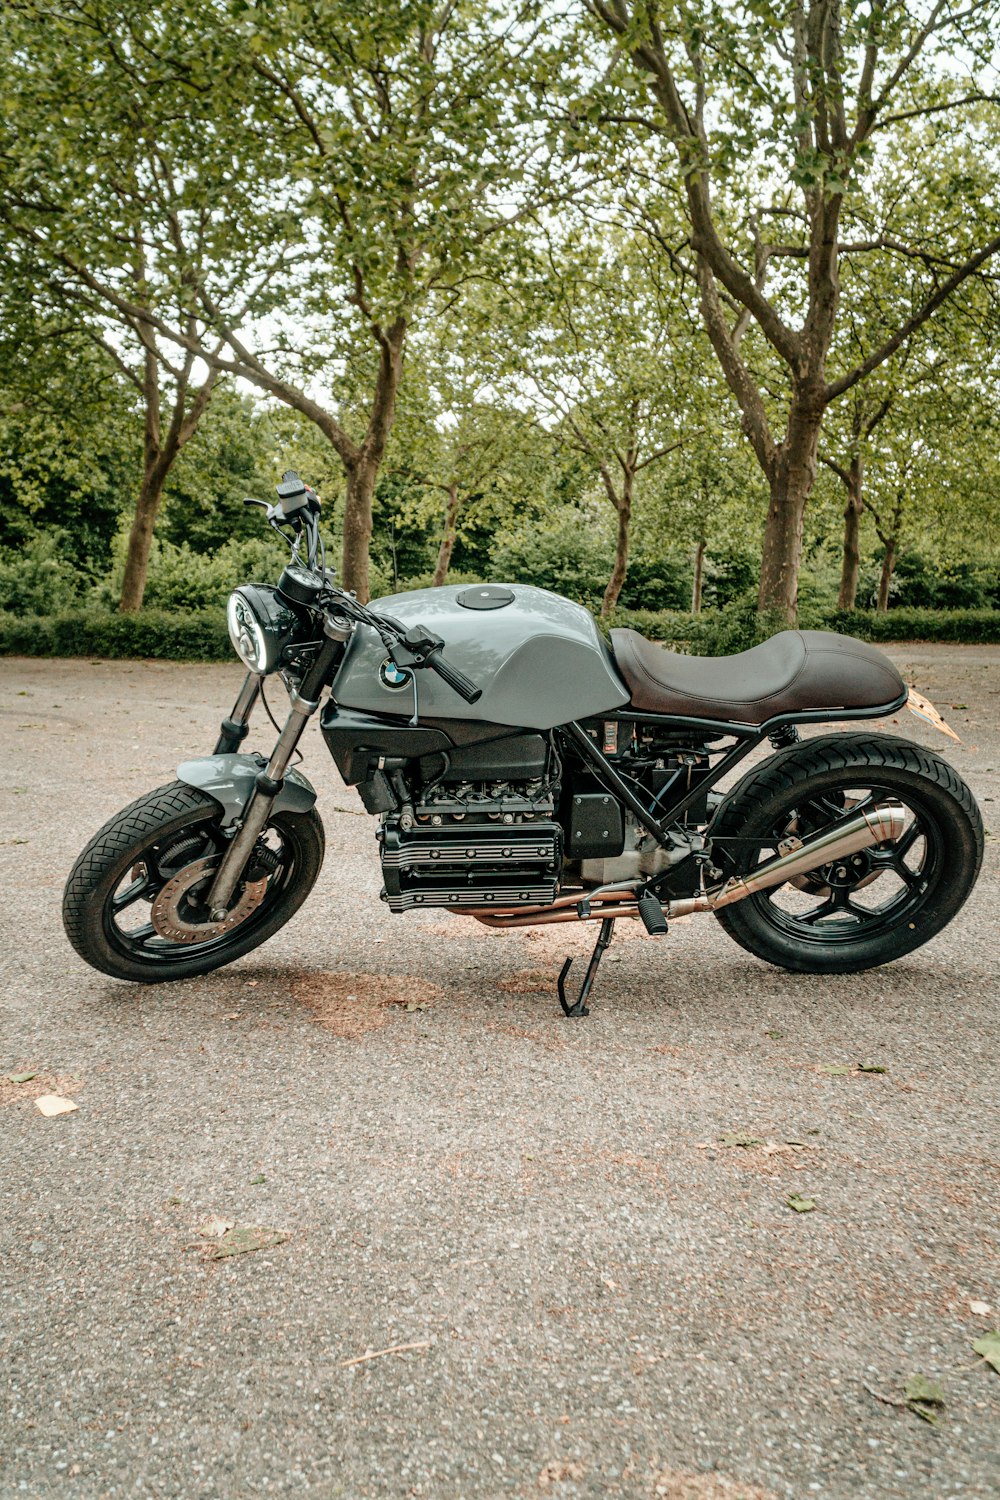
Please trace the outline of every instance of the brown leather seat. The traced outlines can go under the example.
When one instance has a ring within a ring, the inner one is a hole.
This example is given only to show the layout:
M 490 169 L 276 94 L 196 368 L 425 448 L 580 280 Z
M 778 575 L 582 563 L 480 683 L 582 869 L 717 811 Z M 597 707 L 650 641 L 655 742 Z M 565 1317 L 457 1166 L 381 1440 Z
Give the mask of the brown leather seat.
M 823 631 L 783 631 L 762 644 L 735 655 L 711 658 L 677 654 L 627 628 L 610 631 L 613 651 L 620 672 L 630 692 L 632 706 L 639 711 L 759 724 L 779 714 L 804 711 L 873 708 L 897 704 L 906 689 L 894 665 L 872 645 L 851 638 Z

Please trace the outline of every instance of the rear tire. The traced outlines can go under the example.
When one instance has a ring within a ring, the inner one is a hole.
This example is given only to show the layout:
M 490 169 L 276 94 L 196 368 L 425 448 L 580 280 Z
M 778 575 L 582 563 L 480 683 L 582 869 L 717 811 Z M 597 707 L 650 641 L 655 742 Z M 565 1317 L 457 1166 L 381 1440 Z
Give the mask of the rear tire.
M 736 942 L 762 960 L 797 973 L 856 973 L 899 958 L 924 944 L 954 918 L 973 888 L 982 862 L 984 837 L 981 816 L 971 791 L 946 761 L 916 744 L 880 734 L 862 737 L 837 734 L 804 742 L 786 749 L 749 774 L 724 805 L 710 835 L 772 840 L 765 851 L 735 865 L 741 874 L 772 854 L 780 838 L 788 833 L 812 833 L 859 803 L 858 792 L 901 802 L 912 817 L 900 839 L 806 877 L 795 889 L 788 885 L 752 896 L 716 912 L 719 923 Z
M 152 901 L 169 879 L 207 851 L 214 859 L 225 846 L 219 805 L 206 793 L 176 781 L 146 794 L 115 815 L 99 830 L 76 860 L 66 885 L 63 903 L 64 928 L 74 949 L 91 967 L 118 979 L 148 983 L 181 979 L 210 972 L 261 945 L 283 926 L 304 902 L 322 867 L 325 843 L 322 822 L 315 810 L 296 815 L 277 813 L 265 830 L 277 848 L 278 868 L 266 874 L 267 886 L 244 921 L 208 941 L 170 942 L 153 932 L 151 921 L 130 930 L 120 921 L 125 911 Z M 128 876 L 138 893 L 123 904 L 121 886 Z M 163 864 L 174 855 L 177 863 Z

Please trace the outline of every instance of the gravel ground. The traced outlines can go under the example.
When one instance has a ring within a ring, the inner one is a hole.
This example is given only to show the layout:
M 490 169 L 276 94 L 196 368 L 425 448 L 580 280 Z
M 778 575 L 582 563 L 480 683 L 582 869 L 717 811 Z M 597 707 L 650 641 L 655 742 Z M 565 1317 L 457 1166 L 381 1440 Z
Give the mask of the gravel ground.
M 559 961 L 594 935 L 561 927 L 503 933 L 428 913 L 390 919 L 381 903 L 372 828 L 311 729 L 305 769 L 318 785 L 329 845 L 321 881 L 299 916 L 261 951 L 204 980 L 138 988 L 107 981 L 78 962 L 62 936 L 58 900 L 73 857 L 104 818 L 210 744 L 240 680 L 237 668 L 11 659 L 1 662 L 3 1016 L 0 1076 L 37 1069 L 38 1078 L 0 1093 L 3 1289 L 0 1495 L 572 1497 L 991 1497 L 1000 1487 L 1000 1378 L 970 1351 L 1000 1309 L 997 1119 L 997 839 L 974 897 L 951 928 L 914 956 L 867 976 L 814 979 L 772 970 L 735 948 L 710 918 L 691 918 L 654 945 L 630 931 L 608 955 L 588 1021 L 564 1022 L 552 992 Z M 964 742 L 955 747 L 904 713 L 895 731 L 945 751 L 982 800 L 989 827 L 1000 795 L 1000 649 L 902 646 L 890 652 L 956 725 Z M 213 1216 L 285 1231 L 276 1248 L 210 1262 L 198 1229 Z M 897 1404 L 912 1373 L 940 1381 L 946 1403 L 934 1427 Z M 782 1151 L 721 1146 L 726 1131 L 806 1144 Z M 74 1097 L 78 1112 L 44 1119 L 32 1101 L 46 1089 Z M 815 1197 L 817 1211 L 798 1215 L 784 1204 L 790 1192 Z M 828 1074 L 823 1070 L 873 1061 L 888 1072 Z M 397 1344 L 416 1348 L 349 1363 Z

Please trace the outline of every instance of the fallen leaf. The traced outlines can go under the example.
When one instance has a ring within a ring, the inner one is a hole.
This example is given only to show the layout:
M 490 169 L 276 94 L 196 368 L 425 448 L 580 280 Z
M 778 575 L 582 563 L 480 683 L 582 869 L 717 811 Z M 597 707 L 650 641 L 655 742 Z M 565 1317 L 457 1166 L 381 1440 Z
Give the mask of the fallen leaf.
M 849 1065 L 820 1064 L 820 1070 L 830 1076 L 844 1076 L 850 1074 L 852 1070 Z
M 726 1147 L 750 1148 L 764 1145 L 764 1140 L 746 1134 L 731 1132 L 726 1132 L 720 1139 L 720 1143 Z
M 408 1001 L 405 1007 L 406 1012 L 411 1013 L 428 1010 L 431 1006 L 426 1002 Z
M 286 1232 L 261 1226 L 245 1225 L 233 1227 L 211 1247 L 206 1258 L 212 1260 L 271 1248 L 287 1241 L 291 1236 Z
M 263 1185 L 266 1181 L 266 1175 L 261 1173 L 256 1175 L 249 1180 L 249 1185 Z
M 989 1316 L 992 1310 L 991 1305 L 987 1302 L 980 1300 L 971 1300 L 968 1305 L 970 1312 L 977 1316 Z
M 857 1070 L 862 1073 L 881 1074 L 887 1074 L 889 1070 L 886 1066 L 869 1063 L 857 1063 Z
M 44 1117 L 53 1117 L 76 1111 L 79 1107 L 73 1100 L 57 1095 L 51 1094 L 38 1097 L 35 1101 L 36 1107 Z
M 788 1207 L 799 1213 L 806 1213 L 816 1210 L 816 1203 L 813 1198 L 803 1196 L 797 1193 L 792 1193 L 785 1200 Z
M 215 1216 L 201 1225 L 198 1230 L 199 1235 L 204 1238 L 221 1238 L 234 1227 L 235 1221 L 229 1221 Z
M 16 1084 L 23 1084 L 29 1082 L 37 1076 L 37 1070 L 19 1073 L 11 1073 L 7 1075 L 10 1082 Z
M 785 1035 L 785 1031 L 775 1028 L 766 1031 L 765 1034 L 770 1038 L 775 1040 L 782 1039 Z
M 993 1330 L 972 1343 L 973 1351 L 982 1356 L 985 1361 L 1000 1375 L 1000 1331 Z
M 904 1385 L 904 1395 L 910 1409 L 923 1420 L 935 1426 L 938 1421 L 938 1411 L 945 1406 L 944 1394 L 940 1385 L 920 1373 L 909 1376 Z

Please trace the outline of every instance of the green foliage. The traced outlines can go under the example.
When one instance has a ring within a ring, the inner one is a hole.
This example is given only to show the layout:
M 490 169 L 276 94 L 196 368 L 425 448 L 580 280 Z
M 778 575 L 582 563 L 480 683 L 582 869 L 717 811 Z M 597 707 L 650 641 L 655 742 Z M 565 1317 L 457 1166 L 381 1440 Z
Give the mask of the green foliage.
M 491 571 L 495 579 L 510 582 L 531 583 L 585 603 L 599 602 L 607 582 L 609 567 L 609 541 L 604 531 L 605 521 L 567 507 L 541 520 L 500 533 L 492 552 Z
M 183 614 L 157 609 L 144 609 L 134 614 L 123 614 L 96 607 L 49 616 L 17 616 L 0 613 L 0 655 L 53 656 L 89 656 L 115 658 L 150 658 L 186 661 L 221 661 L 233 657 L 223 611 L 216 609 Z
M 84 576 L 65 554 L 65 534 L 54 532 L 33 537 L 24 547 L 3 549 L 0 553 L 0 610 L 18 614 L 42 614 L 69 607 L 79 599 L 87 582 Z

